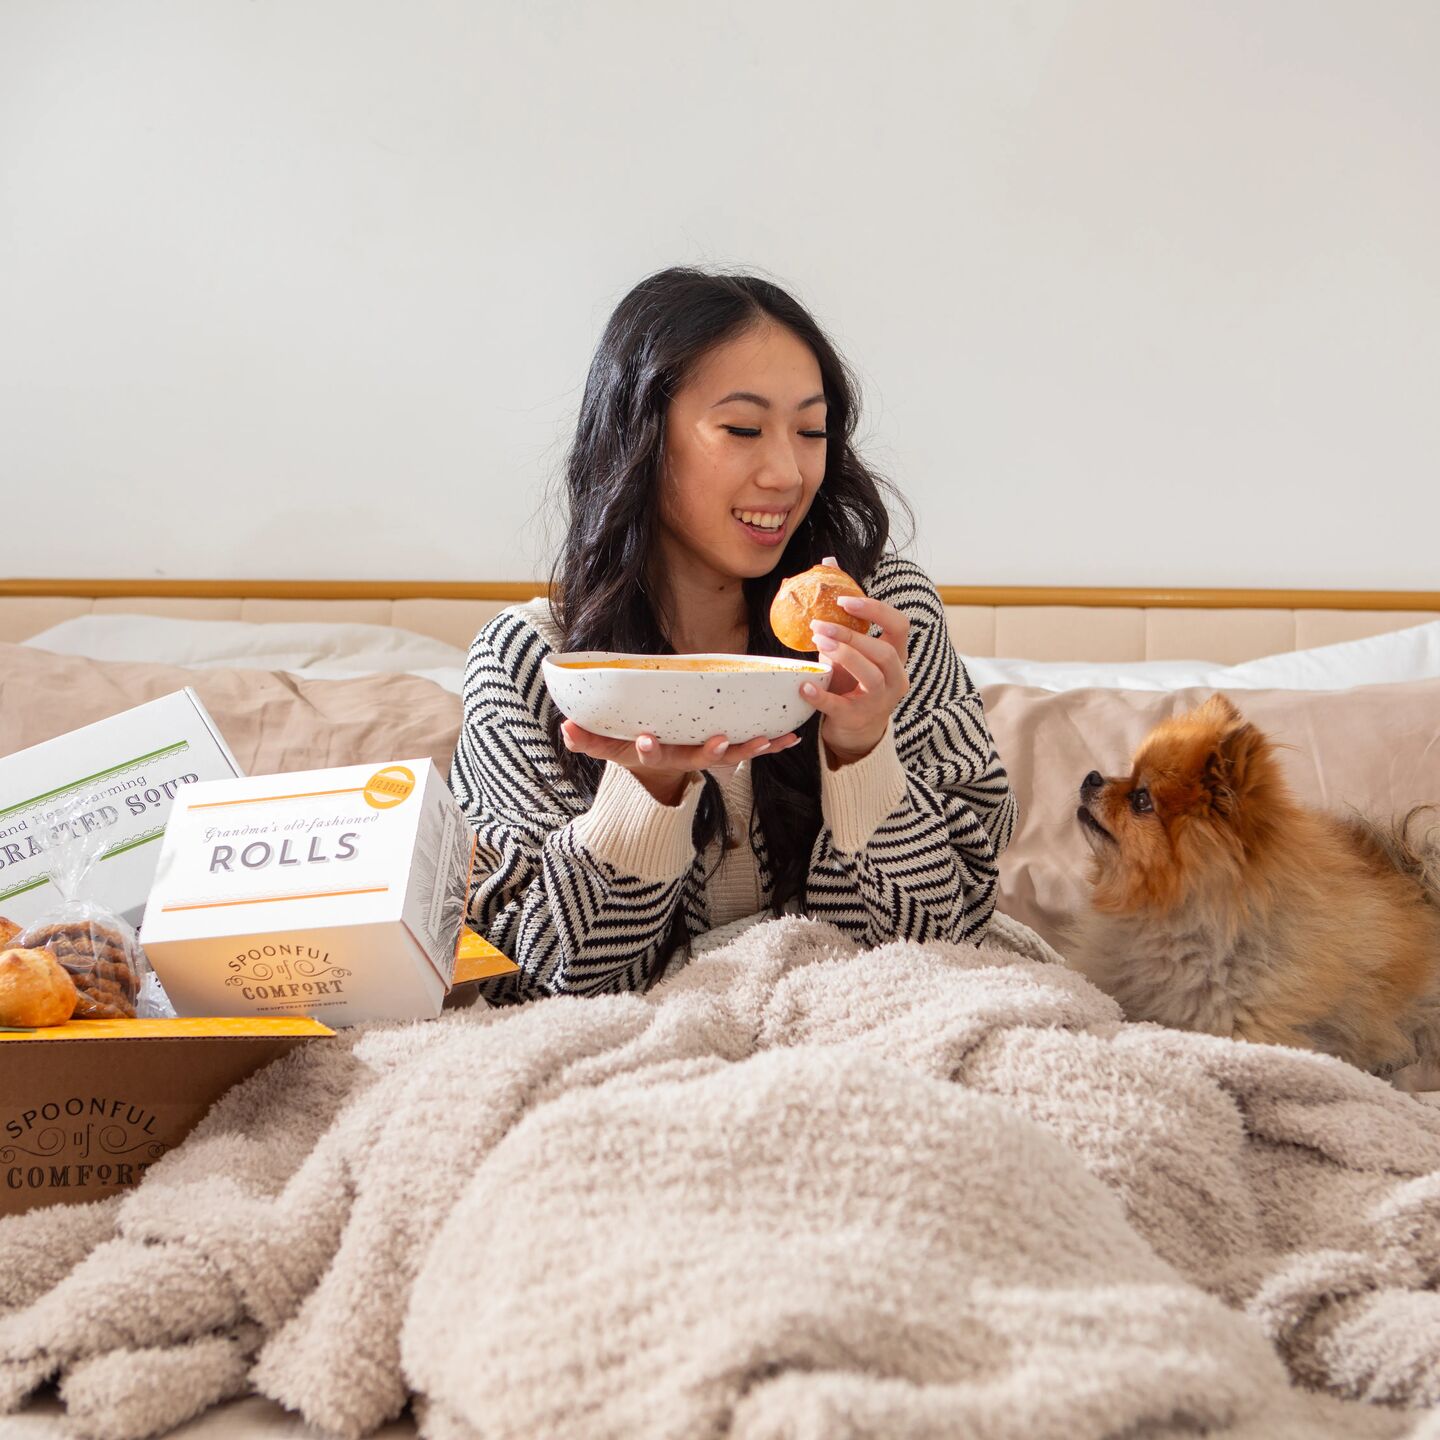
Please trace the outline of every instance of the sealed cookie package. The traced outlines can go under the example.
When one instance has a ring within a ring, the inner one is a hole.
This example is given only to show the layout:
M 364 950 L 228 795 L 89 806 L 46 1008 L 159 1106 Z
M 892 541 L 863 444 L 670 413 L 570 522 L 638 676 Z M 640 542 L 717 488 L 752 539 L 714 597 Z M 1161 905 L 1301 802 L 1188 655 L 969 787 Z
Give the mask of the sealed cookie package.
M 45 841 L 50 860 L 48 885 L 53 895 L 38 918 L 8 943 L 31 950 L 48 950 L 71 976 L 78 994 L 74 1019 L 135 1018 L 137 999 L 150 968 L 132 927 L 116 913 L 89 897 L 96 865 L 104 862 L 108 844 L 107 828 L 99 822 L 93 797 L 76 795 L 48 814 Z

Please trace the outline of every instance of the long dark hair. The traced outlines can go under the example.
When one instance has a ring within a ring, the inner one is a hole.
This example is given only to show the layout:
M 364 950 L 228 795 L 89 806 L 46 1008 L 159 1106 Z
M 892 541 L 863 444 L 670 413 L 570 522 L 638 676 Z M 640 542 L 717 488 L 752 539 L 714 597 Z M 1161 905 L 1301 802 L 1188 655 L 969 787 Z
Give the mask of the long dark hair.
M 750 654 L 787 655 L 768 627 L 769 606 L 782 579 L 834 555 L 842 568 L 863 581 L 886 549 L 891 529 L 884 496 L 895 492 L 863 463 L 852 443 L 858 420 L 858 387 L 844 362 L 808 311 L 782 288 L 757 276 L 672 267 L 642 280 L 615 308 L 594 355 L 566 468 L 567 533 L 552 573 L 552 610 L 566 650 L 674 653 L 646 589 L 657 531 L 668 405 L 703 354 L 767 321 L 787 328 L 809 347 L 819 365 L 828 409 L 826 467 L 823 482 L 770 574 L 743 581 Z M 812 716 L 795 747 L 752 765 L 753 804 L 772 873 L 774 913 L 802 892 L 821 818 L 818 784 L 818 716 Z M 709 774 L 692 835 L 698 850 L 730 830 L 717 784 Z M 602 765 L 555 744 L 565 771 L 587 800 L 595 795 Z M 664 959 L 689 939 L 680 911 Z M 551 722 L 551 738 L 558 741 L 559 714 Z

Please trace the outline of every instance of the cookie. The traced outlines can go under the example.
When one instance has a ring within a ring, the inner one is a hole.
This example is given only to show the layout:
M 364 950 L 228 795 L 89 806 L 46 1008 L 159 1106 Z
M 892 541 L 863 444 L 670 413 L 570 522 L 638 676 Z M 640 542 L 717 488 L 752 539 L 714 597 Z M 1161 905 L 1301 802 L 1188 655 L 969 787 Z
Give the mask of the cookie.
M 78 993 L 75 1014 L 77 1018 L 134 1018 L 140 979 L 132 962 L 132 948 L 118 931 L 82 920 L 38 925 L 24 934 L 27 945 L 48 951 L 71 978 Z

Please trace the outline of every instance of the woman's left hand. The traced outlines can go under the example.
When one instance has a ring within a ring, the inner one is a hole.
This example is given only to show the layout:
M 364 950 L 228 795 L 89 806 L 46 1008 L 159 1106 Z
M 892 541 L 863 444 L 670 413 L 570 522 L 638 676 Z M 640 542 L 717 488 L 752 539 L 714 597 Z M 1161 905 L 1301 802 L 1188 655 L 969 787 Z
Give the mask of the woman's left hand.
M 881 629 L 879 638 L 825 622 L 815 622 L 812 628 L 821 657 L 831 662 L 833 674 L 828 691 L 808 682 L 802 686 L 802 695 L 823 714 L 821 735 L 832 769 L 865 757 L 883 737 L 896 707 L 910 687 L 906 665 L 909 622 L 904 614 L 892 606 L 870 598 L 843 596 L 836 601 L 849 613 Z

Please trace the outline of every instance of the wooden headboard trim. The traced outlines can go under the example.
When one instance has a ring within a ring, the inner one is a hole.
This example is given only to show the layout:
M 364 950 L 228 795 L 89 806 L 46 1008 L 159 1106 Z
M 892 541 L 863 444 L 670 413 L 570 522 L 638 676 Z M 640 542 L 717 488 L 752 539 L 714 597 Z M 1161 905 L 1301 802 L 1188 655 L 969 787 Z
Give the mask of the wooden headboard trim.
M 538 582 L 215 580 L 193 579 L 0 579 L 0 597 L 134 598 L 139 597 L 307 600 L 382 600 L 423 599 L 513 601 L 529 599 L 546 588 Z M 1308 609 L 1440 612 L 1440 591 L 1377 591 L 1249 589 L 1164 589 L 1079 587 L 967 586 L 938 586 L 944 604 L 956 606 L 1060 606 L 1187 609 Z

